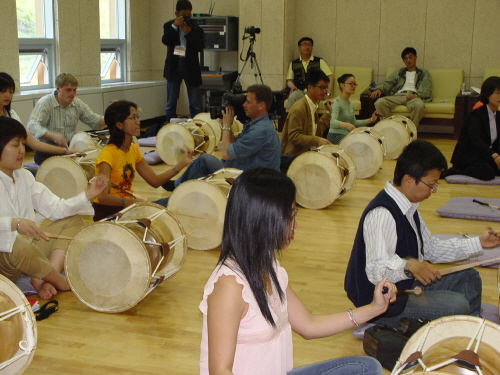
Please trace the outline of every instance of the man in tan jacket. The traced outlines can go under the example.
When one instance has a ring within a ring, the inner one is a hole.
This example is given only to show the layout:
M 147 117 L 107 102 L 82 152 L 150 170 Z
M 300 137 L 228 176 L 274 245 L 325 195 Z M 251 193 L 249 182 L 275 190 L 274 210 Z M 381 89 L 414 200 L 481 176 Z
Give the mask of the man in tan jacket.
M 312 70 L 308 73 L 307 80 L 308 88 L 307 93 L 304 97 L 296 102 L 291 109 L 288 115 L 282 132 L 281 151 L 281 155 L 297 155 L 326 144 L 331 144 L 328 140 L 322 137 L 323 132 L 328 128 L 330 122 L 332 107 L 330 98 L 324 102 L 327 113 L 320 118 L 317 113 L 318 103 L 320 100 L 324 100 L 328 89 L 329 78 L 322 70 Z

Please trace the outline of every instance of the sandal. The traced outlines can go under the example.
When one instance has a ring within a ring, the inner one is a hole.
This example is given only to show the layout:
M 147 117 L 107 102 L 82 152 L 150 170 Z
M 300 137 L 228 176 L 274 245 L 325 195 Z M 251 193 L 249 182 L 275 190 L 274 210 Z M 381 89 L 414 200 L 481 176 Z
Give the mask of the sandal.
M 36 317 L 36 321 L 40 321 L 46 319 L 55 312 L 58 311 L 58 301 L 56 300 L 50 300 L 40 307 L 40 308 L 36 313 L 35 311 Z

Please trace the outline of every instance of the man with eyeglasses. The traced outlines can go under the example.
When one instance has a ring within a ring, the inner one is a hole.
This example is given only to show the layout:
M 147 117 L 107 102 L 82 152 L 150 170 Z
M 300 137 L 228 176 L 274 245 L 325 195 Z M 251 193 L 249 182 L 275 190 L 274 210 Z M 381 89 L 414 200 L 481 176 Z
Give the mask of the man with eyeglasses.
M 327 94 L 328 98 L 332 92 L 333 82 L 333 75 L 330 69 L 326 63 L 322 58 L 312 55 L 312 52 L 314 43 L 312 39 L 308 37 L 303 37 L 298 42 L 298 49 L 300 57 L 290 63 L 286 77 L 287 81 L 287 85 L 290 89 L 290 94 L 288 98 L 288 108 L 291 109 L 294 103 L 304 97 L 307 87 L 307 75 L 310 69 L 317 69 L 321 70 L 329 77 L 329 81 Z
M 425 109 L 424 102 L 432 102 L 431 89 L 431 85 L 432 81 L 430 73 L 426 70 L 417 68 L 416 64 L 417 58 L 417 53 L 415 49 L 411 47 L 407 47 L 403 51 L 401 55 L 405 68 L 398 69 L 391 74 L 387 79 L 375 87 L 374 91 L 369 94 L 372 99 L 380 98 L 375 103 L 375 107 L 378 113 L 384 117 L 391 117 L 391 109 L 399 105 L 405 105 L 410 111 L 410 118 L 417 128 L 421 119 L 425 114 Z M 387 96 L 380 97 L 382 94 Z
M 66 73 L 61 73 L 55 78 L 56 90 L 52 93 L 48 94 L 39 99 L 34 108 L 28 120 L 27 129 L 33 136 L 37 140 L 47 143 L 64 147 L 68 150 L 68 144 L 75 133 L 78 121 L 81 121 L 94 130 L 99 129 L 103 129 L 105 126 L 104 117 L 93 112 L 88 105 L 78 98 L 76 96 L 78 85 L 78 80 L 72 74 Z M 56 154 L 52 154 L 35 151 L 34 156 L 34 161 L 39 165 L 48 158 Z
M 327 111 L 320 119 L 317 112 L 318 102 L 325 99 L 328 88 L 329 79 L 322 70 L 311 69 L 307 77 L 307 94 L 292 107 L 288 115 L 282 131 L 281 148 L 281 154 L 288 157 L 282 159 L 282 163 L 286 161 L 286 165 L 282 165 L 282 171 L 285 171 L 292 157 L 318 147 L 322 145 L 331 144 L 327 139 L 322 137 L 324 131 L 329 125 L 332 109 L 332 103 L 330 99 L 325 100 L 325 107 Z
M 368 205 L 361 217 L 347 269 L 344 286 L 348 296 L 355 305 L 359 306 L 372 297 L 375 284 L 383 278 L 396 284 L 397 288 L 402 291 L 421 286 L 424 292 L 422 296 L 416 296 L 409 293 L 400 293 L 396 302 L 386 312 L 375 319 L 376 323 L 396 327 L 401 317 L 423 318 L 433 320 L 445 316 L 458 314 L 480 316 L 482 284 L 479 273 L 472 268 L 442 276 L 431 263 L 446 263 L 469 258 L 481 254 L 483 249 L 500 245 L 500 233 L 489 229 L 479 237 L 459 239 L 440 240 L 431 235 L 417 209 L 418 204 L 437 191 L 439 178 L 447 166 L 447 161 L 441 152 L 429 142 L 417 140 L 407 146 L 397 160 L 393 181 L 387 182 L 384 188 Z

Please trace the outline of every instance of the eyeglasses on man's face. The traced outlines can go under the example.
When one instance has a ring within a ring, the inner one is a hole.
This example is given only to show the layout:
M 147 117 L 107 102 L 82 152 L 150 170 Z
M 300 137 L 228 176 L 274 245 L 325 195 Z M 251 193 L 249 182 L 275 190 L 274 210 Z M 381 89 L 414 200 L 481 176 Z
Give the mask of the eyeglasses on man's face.
M 316 87 L 323 91 L 327 91 L 328 89 L 328 87 L 327 86 L 319 85 L 314 86 Z
M 420 179 L 417 179 L 418 182 L 422 182 L 425 185 L 431 189 L 431 193 L 435 193 L 439 187 L 440 185 L 441 184 L 437 183 L 436 184 L 432 186 L 426 183 Z
M 135 116 L 127 117 L 128 120 L 136 121 L 140 121 L 140 117 L 137 115 Z

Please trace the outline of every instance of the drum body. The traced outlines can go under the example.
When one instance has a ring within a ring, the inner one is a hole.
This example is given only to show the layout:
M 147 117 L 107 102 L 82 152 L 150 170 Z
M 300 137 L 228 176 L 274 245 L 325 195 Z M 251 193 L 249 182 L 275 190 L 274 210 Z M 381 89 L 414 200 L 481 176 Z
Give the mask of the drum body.
M 346 150 L 347 152 L 353 160 L 356 167 L 356 177 L 362 179 L 372 177 L 380 168 L 383 162 L 386 150 L 384 138 L 381 134 L 371 128 L 365 127 L 360 127 L 355 129 L 348 134 L 340 141 L 339 146 Z
M 96 222 L 83 228 L 70 243 L 65 260 L 65 271 L 72 290 L 83 303 L 95 310 L 103 312 L 114 313 L 125 311 L 133 307 L 158 285 L 178 272 L 185 258 L 187 244 L 184 232 L 177 219 L 162 207 L 153 203 L 139 203 L 126 208 L 118 213 L 112 220 Z
M 216 145 L 220 144 L 222 137 L 222 119 L 211 119 L 210 113 L 198 113 L 192 120 L 200 120 L 204 121 L 209 124 L 213 131 L 216 139 Z M 240 134 L 243 129 L 243 124 L 235 118 L 231 126 L 231 129 L 234 134 Z
M 29 302 L 16 285 L 2 275 L 0 275 L 0 375 L 5 375 L 22 374 L 27 368 L 31 362 L 35 353 L 37 338 L 37 329 L 35 317 Z
M 414 334 L 410 338 L 406 344 L 392 373 L 394 375 L 398 374 L 419 373 L 426 371 L 434 371 L 445 374 L 478 374 L 474 366 L 475 352 L 478 356 L 477 360 L 481 367 L 482 374 L 487 375 L 499 374 L 500 365 L 500 326 L 490 321 L 481 318 L 470 316 L 455 315 L 441 318 L 433 321 L 422 327 Z M 456 363 L 457 358 L 472 366 L 471 370 Z
M 323 153 L 332 154 L 337 160 L 338 166 L 344 169 L 345 181 L 343 188 L 344 188 L 346 193 L 348 191 L 353 187 L 356 180 L 357 174 L 356 167 L 354 161 L 350 155 L 341 147 L 337 145 L 330 144 L 319 147 L 316 151 Z
M 196 180 L 191 180 L 181 183 L 173 192 L 168 201 L 168 210 L 178 218 L 186 232 L 189 248 L 199 250 L 210 250 L 220 246 L 222 239 L 222 234 L 227 198 L 230 188 L 230 182 L 225 180 L 231 178 L 235 178 L 242 172 L 236 169 L 222 169 L 209 176 Z
M 216 138 L 211 126 L 203 120 L 191 120 L 186 122 L 177 124 L 170 123 L 162 127 L 157 134 L 156 143 L 156 150 L 161 159 L 166 163 L 170 165 L 174 165 L 178 163 L 187 149 L 193 150 L 195 156 L 201 153 L 212 153 L 216 145 Z
M 385 157 L 387 159 L 397 159 L 406 145 L 408 145 L 411 141 L 417 137 L 417 131 L 415 126 L 411 120 L 403 116 L 392 116 L 392 117 L 384 119 L 377 123 L 373 128 L 374 129 L 384 136 L 384 141 L 385 139 L 387 149 Z
M 296 202 L 304 208 L 319 209 L 327 207 L 346 191 L 344 187 L 346 176 L 344 169 L 340 167 L 339 158 L 332 155 L 332 154 L 313 151 L 308 151 L 296 157 L 292 162 L 287 172 L 287 176 L 291 178 L 296 187 Z
M 72 197 L 83 191 L 87 188 L 88 182 L 95 176 L 95 159 L 89 159 L 85 157 L 75 156 L 54 156 L 45 160 L 40 166 L 35 177 L 36 181 L 44 184 L 55 194 L 61 198 L 67 199 Z
M 89 132 L 79 132 L 74 134 L 70 142 L 69 148 L 79 151 L 96 150 L 101 150 L 102 146 L 99 141 L 90 135 Z

